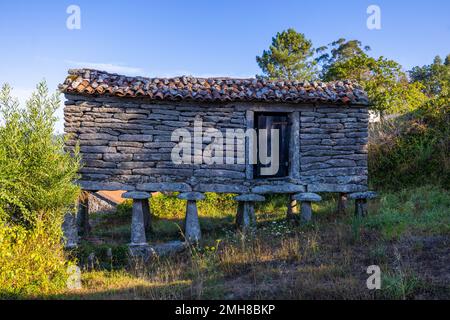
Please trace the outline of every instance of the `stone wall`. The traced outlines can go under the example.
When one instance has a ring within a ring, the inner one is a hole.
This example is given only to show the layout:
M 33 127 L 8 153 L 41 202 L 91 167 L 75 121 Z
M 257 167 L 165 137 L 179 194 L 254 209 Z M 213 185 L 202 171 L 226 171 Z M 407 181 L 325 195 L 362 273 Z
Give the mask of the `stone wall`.
M 367 108 L 323 106 L 313 108 L 309 111 L 301 112 L 300 123 L 300 166 L 301 178 L 308 186 L 308 191 L 317 192 L 323 191 L 340 192 L 366 191 L 368 173 L 367 164 L 368 123 L 369 117 Z
M 136 98 L 90 98 L 72 95 L 66 95 L 64 114 L 65 118 L 65 130 L 71 137 L 67 144 L 68 149 L 72 149 L 79 142 L 83 163 L 81 185 L 85 190 L 129 190 L 164 191 L 165 183 L 173 183 L 180 191 L 225 192 L 241 193 L 250 191 L 255 185 L 292 183 L 305 185 L 309 191 L 358 191 L 367 189 L 367 156 L 365 148 L 367 141 L 367 124 L 368 116 L 366 107 L 311 106 L 285 104 L 274 106 L 268 104 L 232 103 L 147 102 Z M 248 111 L 281 110 L 289 112 L 300 112 L 300 133 L 291 133 L 299 136 L 300 172 L 294 177 L 275 180 L 249 180 L 246 174 L 248 167 L 244 164 L 224 165 L 190 164 L 176 165 L 171 160 L 171 152 L 176 143 L 170 140 L 173 129 L 184 128 L 193 131 L 194 120 L 202 120 L 204 129 L 209 127 L 218 129 L 223 132 L 227 129 L 246 129 L 248 124 Z

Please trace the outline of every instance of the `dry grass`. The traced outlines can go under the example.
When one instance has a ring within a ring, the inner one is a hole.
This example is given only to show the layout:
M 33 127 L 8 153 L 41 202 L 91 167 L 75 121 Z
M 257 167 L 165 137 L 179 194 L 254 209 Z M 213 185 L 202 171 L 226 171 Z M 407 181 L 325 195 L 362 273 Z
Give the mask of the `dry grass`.
M 432 189 L 423 188 L 409 194 L 385 195 L 380 201 L 371 203 L 369 217 L 355 222 L 349 205 L 348 215 L 338 216 L 334 215 L 335 199 L 327 198 L 319 206 L 315 206 L 315 222 L 308 225 L 289 224 L 284 218 L 284 207 L 272 205 L 272 214 L 260 207 L 258 218 L 258 229 L 250 234 L 237 233 L 228 217 L 215 217 L 214 228 L 205 233 L 202 243 L 176 256 L 153 259 L 147 263 L 115 264 L 105 269 L 106 263 L 97 263 L 93 270 L 83 272 L 83 290 L 76 292 L 67 292 L 54 298 L 89 299 L 293 299 L 411 299 L 450 298 L 448 265 L 450 264 L 448 250 L 450 239 L 446 226 L 442 226 L 442 219 L 448 219 L 448 193 Z M 382 271 L 382 290 L 370 291 L 366 288 L 367 267 L 374 264 L 379 265 Z M 96 246 L 85 244 L 85 253 L 96 250 Z M 394 223 L 400 223 L 403 228 L 396 228 Z M 108 238 L 102 238 L 103 243 L 107 246 Z M 425 199 L 416 196 L 423 192 Z M 127 261 L 123 258 L 112 260 L 117 261 Z M 117 255 L 124 251 L 115 250 Z M 391 220 L 398 216 L 403 219 Z

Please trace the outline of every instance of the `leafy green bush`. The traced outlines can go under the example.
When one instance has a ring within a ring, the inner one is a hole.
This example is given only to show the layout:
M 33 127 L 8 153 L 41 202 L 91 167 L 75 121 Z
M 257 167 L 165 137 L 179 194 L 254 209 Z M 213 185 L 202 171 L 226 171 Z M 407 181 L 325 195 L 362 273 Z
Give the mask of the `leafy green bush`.
M 0 297 L 27 297 L 56 292 L 65 287 L 67 276 L 66 272 L 67 268 L 71 263 L 67 262 L 62 249 L 59 232 L 55 233 L 53 228 L 49 228 L 42 222 L 37 222 L 33 229 L 29 230 L 20 225 L 12 226 L 8 226 L 4 225 L 0 226 Z
M 79 168 L 79 159 L 76 152 L 74 157 L 64 152 L 64 139 L 53 134 L 56 119 L 54 114 L 60 103 L 58 94 L 49 95 L 46 84 L 42 82 L 37 87 L 36 91 L 27 102 L 25 108 L 21 108 L 16 99 L 11 98 L 11 88 L 7 85 L 3 86 L 0 95 L 0 242 L 0 293 L 13 295 L 31 294 L 61 288 L 68 264 L 64 256 L 61 227 L 64 215 L 72 210 L 80 189 L 72 183 Z
M 370 179 L 374 186 L 392 189 L 398 189 L 408 186 L 413 186 L 434 183 L 445 187 L 450 185 L 450 117 L 449 113 L 450 105 L 450 99 L 432 100 L 420 108 L 406 115 L 393 120 L 373 125 L 370 132 L 369 151 L 369 169 Z

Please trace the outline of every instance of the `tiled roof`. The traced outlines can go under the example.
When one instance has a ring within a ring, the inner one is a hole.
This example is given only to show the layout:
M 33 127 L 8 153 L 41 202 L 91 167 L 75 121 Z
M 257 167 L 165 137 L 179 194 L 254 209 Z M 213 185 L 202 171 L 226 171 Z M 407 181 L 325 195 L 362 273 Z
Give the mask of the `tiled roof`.
M 349 104 L 368 105 L 368 100 L 366 94 L 360 86 L 350 81 L 320 82 L 283 81 L 285 80 L 272 81 L 261 79 L 207 78 L 199 78 L 188 76 L 184 76 L 172 78 L 158 78 L 130 77 L 89 69 L 75 69 L 69 70 L 69 74 L 64 83 L 59 86 L 60 90 L 65 93 L 97 96 L 138 97 L 156 100 L 177 101 L 181 100 L 190 101 L 221 101 L 225 102 L 230 101 L 280 102 L 299 103 L 316 103 Z

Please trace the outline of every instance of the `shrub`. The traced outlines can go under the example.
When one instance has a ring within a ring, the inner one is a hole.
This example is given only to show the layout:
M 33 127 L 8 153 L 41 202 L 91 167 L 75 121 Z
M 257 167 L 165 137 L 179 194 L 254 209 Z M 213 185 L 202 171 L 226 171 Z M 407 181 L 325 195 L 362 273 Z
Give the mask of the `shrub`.
M 404 116 L 371 126 L 369 146 L 369 171 L 371 182 L 376 186 L 395 190 L 407 186 L 414 186 L 432 183 L 439 184 L 444 187 L 450 185 L 450 129 L 448 125 L 450 121 L 449 109 L 450 102 L 446 103 L 442 101 L 431 101 L 420 108 Z
M 79 168 L 79 159 L 76 149 L 74 157 L 64 151 L 64 137 L 54 137 L 53 131 L 56 120 L 54 114 L 60 103 L 58 94 L 49 95 L 46 84 L 42 82 L 37 87 L 36 91 L 27 102 L 25 108 L 21 108 L 16 99 L 11 98 L 11 88 L 5 84 L 0 92 L 0 255 L 0 291 L 4 294 L 29 294 L 61 288 L 67 264 L 64 256 L 61 227 L 64 215 L 72 210 L 80 189 L 72 183 Z
M 30 297 L 56 292 L 65 286 L 67 277 L 66 272 L 67 268 L 71 263 L 66 261 L 61 245 L 60 236 L 59 232 L 55 233 L 53 228 L 47 228 L 43 222 L 38 222 L 31 231 L 19 225 L 13 226 L 8 226 L 4 225 L 0 226 L 0 298 L 5 297 Z

